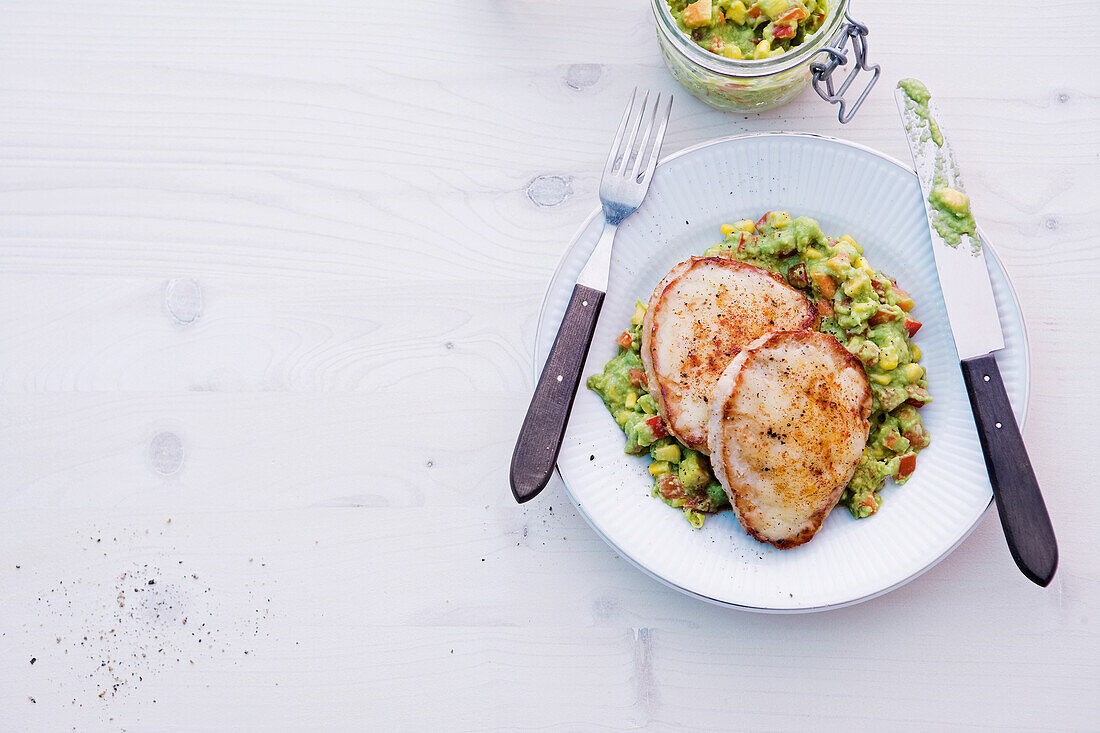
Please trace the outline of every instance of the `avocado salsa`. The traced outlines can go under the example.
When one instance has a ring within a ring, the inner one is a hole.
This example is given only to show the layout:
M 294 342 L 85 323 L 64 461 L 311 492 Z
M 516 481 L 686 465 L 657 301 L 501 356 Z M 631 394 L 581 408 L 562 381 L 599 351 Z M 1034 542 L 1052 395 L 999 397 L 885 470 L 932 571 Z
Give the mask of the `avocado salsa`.
M 826 0 L 694 0 L 668 0 L 669 9 L 678 26 L 699 46 L 717 55 L 732 59 L 758 60 L 780 55 L 799 45 L 821 27 L 827 14 Z
M 755 222 L 746 219 L 721 227 L 725 240 L 709 248 L 703 256 L 725 256 L 770 270 L 813 301 L 819 316 L 818 330 L 832 335 L 864 364 L 873 399 L 868 442 L 857 467 L 840 500 L 857 520 L 875 514 L 881 505 L 880 491 L 889 477 L 903 485 L 915 470 L 917 454 L 931 442 L 917 409 L 931 401 L 919 347 L 911 340 L 922 325 L 909 314 L 916 305 L 909 294 L 867 262 L 863 249 L 850 236 L 826 237 L 815 220 L 805 217 L 792 218 L 787 212 L 771 211 Z M 629 327 L 618 338 L 619 352 L 606 364 L 602 373 L 590 376 L 586 386 L 600 396 L 627 438 L 625 453 L 639 455 L 648 453 L 654 483 L 651 494 L 680 509 L 693 526 L 702 527 L 704 515 L 730 507 L 728 499 L 713 474 L 708 457 L 681 444 L 667 430 L 649 390 L 641 358 L 641 327 L 647 306 L 638 301 Z

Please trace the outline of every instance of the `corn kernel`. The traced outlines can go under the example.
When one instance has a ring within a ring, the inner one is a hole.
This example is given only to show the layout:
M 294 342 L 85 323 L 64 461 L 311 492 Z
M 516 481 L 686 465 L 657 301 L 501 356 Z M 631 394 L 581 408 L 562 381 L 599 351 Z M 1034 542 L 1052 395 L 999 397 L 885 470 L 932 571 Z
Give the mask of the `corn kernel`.
M 885 371 L 891 371 L 898 366 L 898 359 L 891 349 L 884 349 L 880 355 L 879 366 Z
M 911 383 L 916 383 L 924 377 L 925 370 L 921 366 L 911 363 L 906 365 L 905 372 L 906 379 Z
M 742 59 L 742 53 L 739 47 L 735 45 L 727 45 L 722 48 L 721 54 L 725 57 L 733 59 Z
M 763 59 L 769 56 L 771 48 L 768 39 L 763 39 L 756 47 L 753 55 L 754 59 Z
M 808 260 L 818 260 L 823 258 L 825 255 L 818 250 L 812 247 L 807 247 L 803 253 L 803 257 Z
M 742 219 L 734 224 L 734 228 L 739 231 L 751 233 L 755 230 L 755 224 L 753 221 L 746 219 Z
M 742 0 L 736 0 L 728 9 L 726 13 L 726 17 L 739 25 L 744 25 L 746 19 L 747 9 Z
M 909 348 L 910 357 L 911 361 L 915 362 L 920 360 L 922 353 L 919 347 L 914 343 L 910 343 Z
M 634 312 L 631 318 L 631 325 L 636 326 L 641 325 L 644 320 L 646 309 L 644 305 L 639 302 L 636 305 Z
M 870 377 L 871 380 L 881 385 L 887 385 L 891 383 L 891 378 L 889 375 L 881 374 L 875 374 Z
M 769 223 L 776 228 L 780 228 L 788 226 L 792 221 L 789 213 L 780 211 L 781 212 L 773 212 L 769 219 Z
M 728 224 L 723 224 L 720 228 L 721 233 L 725 236 L 727 236 L 736 231 L 735 226 Z
M 666 461 L 655 461 L 650 465 L 649 470 L 650 476 L 657 477 L 670 472 L 670 464 Z
M 624 400 L 624 404 L 626 408 L 634 408 L 637 402 L 637 395 L 633 392 L 629 392 Z

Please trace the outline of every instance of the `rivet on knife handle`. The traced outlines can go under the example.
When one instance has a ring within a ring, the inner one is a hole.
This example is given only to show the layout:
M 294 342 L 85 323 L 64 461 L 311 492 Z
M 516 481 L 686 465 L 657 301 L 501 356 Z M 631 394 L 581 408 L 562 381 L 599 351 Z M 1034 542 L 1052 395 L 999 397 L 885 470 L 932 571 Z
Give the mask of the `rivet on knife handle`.
M 534 393 L 513 454 L 510 472 L 511 489 L 516 500 L 522 504 L 538 495 L 552 476 L 593 334 L 605 293 L 578 283 L 574 289 L 564 317 Z
M 961 367 L 972 406 L 1001 522 L 1012 557 L 1026 577 L 1045 588 L 1054 576 L 1058 560 L 1057 544 L 1051 522 L 1006 393 L 994 356 L 988 355 L 961 361 Z

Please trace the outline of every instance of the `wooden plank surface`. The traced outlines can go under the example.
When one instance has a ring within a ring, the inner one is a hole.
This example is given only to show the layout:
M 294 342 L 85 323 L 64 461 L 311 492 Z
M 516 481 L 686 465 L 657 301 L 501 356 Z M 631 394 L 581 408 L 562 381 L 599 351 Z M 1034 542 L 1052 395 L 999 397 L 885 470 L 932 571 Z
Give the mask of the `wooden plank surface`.
M 1097 721 L 1100 494 L 1092 486 L 1099 348 L 1094 324 L 1100 257 L 1091 239 L 1100 210 L 1100 40 L 1077 22 L 1093 8 L 1082 0 L 984 5 L 931 0 L 916 7 L 864 0 L 852 12 L 871 27 L 870 48 L 884 78 L 854 122 L 844 127 L 811 92 L 785 108 L 757 116 L 719 114 L 681 92 L 661 62 L 646 1 L 471 0 L 422 8 L 411 21 L 400 4 L 341 2 L 0 3 L 0 660 L 0 727 L 4 730 L 543 730 L 958 729 L 1095 730 Z M 637 84 L 678 94 L 666 150 L 748 130 L 805 130 L 841 136 L 907 159 L 889 88 L 903 76 L 920 76 L 936 91 L 980 221 L 996 245 L 1019 293 L 1031 337 L 1032 402 L 1024 434 L 1061 543 L 1061 567 L 1050 589 L 1033 588 L 1013 567 L 994 513 L 945 561 L 914 582 L 872 602 L 819 615 L 767 617 L 708 606 L 657 583 L 618 558 L 578 516 L 558 481 L 531 505 L 516 507 L 507 489 L 507 461 L 530 394 L 533 332 L 543 290 L 570 237 L 595 205 L 599 166 L 629 90 Z

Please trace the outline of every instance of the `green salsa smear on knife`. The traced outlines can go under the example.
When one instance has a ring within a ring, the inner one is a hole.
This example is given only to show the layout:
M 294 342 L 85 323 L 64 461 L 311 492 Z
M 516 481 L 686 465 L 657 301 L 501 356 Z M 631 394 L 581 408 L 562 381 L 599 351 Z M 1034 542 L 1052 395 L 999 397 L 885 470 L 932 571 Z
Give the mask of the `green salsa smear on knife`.
M 792 218 L 787 212 L 770 211 L 758 221 L 743 220 L 721 227 L 726 240 L 709 248 L 703 255 L 727 257 L 768 269 L 805 294 L 815 304 L 819 317 L 818 330 L 832 335 L 861 361 L 867 374 L 873 400 L 868 441 L 859 463 L 840 500 L 857 520 L 874 514 L 882 504 L 880 491 L 889 477 L 903 485 L 915 471 L 917 455 L 931 442 L 917 409 L 931 401 L 924 367 L 920 366 L 921 350 L 911 339 L 922 324 L 909 314 L 916 305 L 907 292 L 865 260 L 863 248 L 850 237 L 826 237 L 815 220 L 807 217 Z M 602 373 L 588 377 L 587 386 L 599 395 L 626 436 L 626 454 L 648 454 L 654 483 L 651 493 L 674 507 L 681 508 L 693 526 L 702 527 L 705 514 L 729 508 L 728 498 L 713 474 L 708 457 L 681 444 L 667 430 L 649 390 L 640 355 L 642 324 L 647 306 L 639 301 L 627 329 L 618 338 L 619 351 L 605 366 Z
M 679 27 L 699 46 L 717 55 L 732 59 L 758 60 L 780 55 L 801 44 L 821 27 L 827 14 L 826 0 L 694 0 L 667 0 L 671 14 Z
M 958 181 L 957 171 L 953 171 L 953 162 L 947 162 L 942 154 L 936 156 L 934 185 L 927 199 L 932 210 L 932 224 L 941 238 L 952 247 L 958 247 L 964 235 L 969 235 L 974 247 L 980 247 L 980 240 L 977 235 L 976 224 L 971 212 L 969 196 L 962 191 Z M 906 107 L 919 124 L 927 124 L 930 138 L 941 149 L 944 143 L 942 132 L 929 110 L 928 103 L 932 95 L 923 83 L 916 79 L 908 78 L 900 81 L 898 87 L 904 91 L 910 102 Z M 956 181 L 953 188 L 947 185 L 946 168 L 950 165 Z

